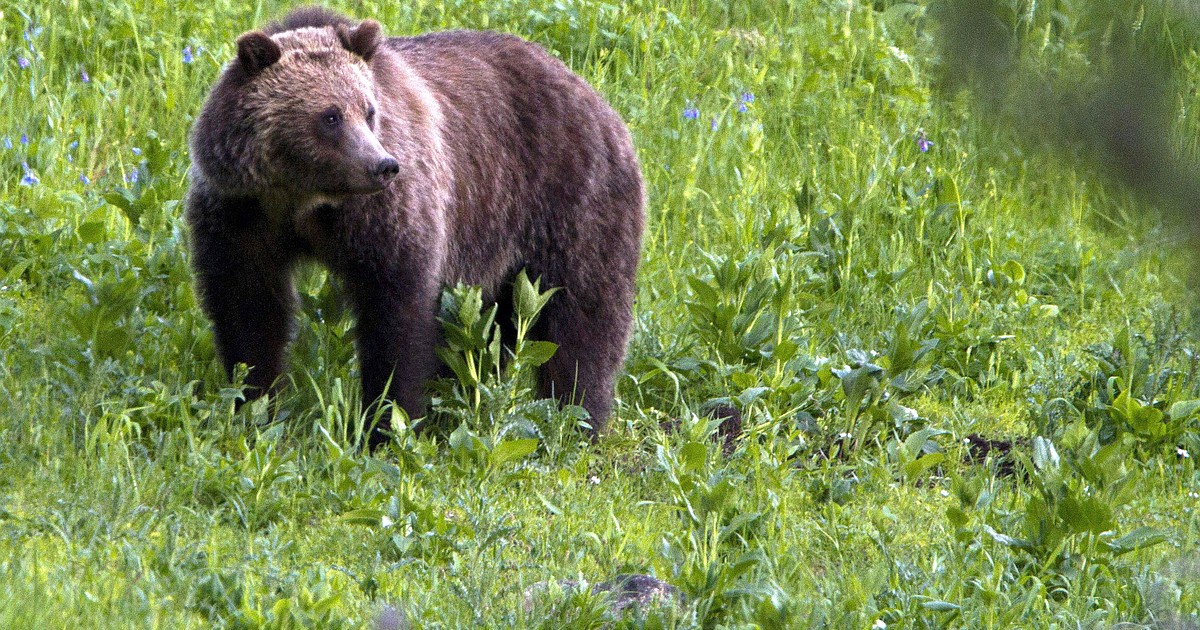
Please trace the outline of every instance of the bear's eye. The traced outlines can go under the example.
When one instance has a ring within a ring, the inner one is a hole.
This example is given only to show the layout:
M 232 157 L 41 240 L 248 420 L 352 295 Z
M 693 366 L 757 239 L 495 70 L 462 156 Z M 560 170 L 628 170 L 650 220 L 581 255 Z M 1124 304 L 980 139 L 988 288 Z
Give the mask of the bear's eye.
M 336 128 L 342 123 L 342 116 L 340 112 L 335 109 L 330 109 L 321 114 L 321 120 L 324 125 L 330 128 Z

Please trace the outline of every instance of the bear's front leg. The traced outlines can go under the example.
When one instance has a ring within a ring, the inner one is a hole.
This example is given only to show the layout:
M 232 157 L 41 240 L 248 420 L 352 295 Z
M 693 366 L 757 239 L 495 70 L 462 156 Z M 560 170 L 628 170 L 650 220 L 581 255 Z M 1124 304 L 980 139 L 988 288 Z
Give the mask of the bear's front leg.
M 356 332 L 362 382 L 363 405 L 367 412 L 367 423 L 372 422 L 376 405 L 384 400 L 392 401 L 414 419 L 425 415 L 427 403 L 426 385 L 435 375 L 438 364 L 435 349 L 439 341 L 436 313 L 437 287 L 427 273 L 410 270 L 396 270 L 382 274 L 357 274 L 348 281 L 350 295 L 357 317 Z M 388 441 L 382 431 L 390 429 L 386 417 L 368 438 L 373 447 Z
M 204 311 L 213 324 L 216 349 L 229 377 L 233 378 L 238 362 L 249 366 L 247 399 L 255 399 L 273 390 L 286 365 L 285 354 L 295 328 L 294 315 L 298 298 L 291 277 L 293 257 L 276 244 L 262 224 L 262 212 L 257 202 L 249 198 L 227 198 L 206 194 L 203 187 L 195 186 L 188 199 L 188 218 L 191 225 L 192 265 L 194 269 L 198 296 Z

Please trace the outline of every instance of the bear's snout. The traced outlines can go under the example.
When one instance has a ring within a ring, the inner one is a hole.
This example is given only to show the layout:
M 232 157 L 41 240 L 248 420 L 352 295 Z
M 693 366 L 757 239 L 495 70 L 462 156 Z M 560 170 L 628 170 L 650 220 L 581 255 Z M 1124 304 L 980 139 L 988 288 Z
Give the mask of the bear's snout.
M 371 174 L 380 181 L 386 181 L 397 175 L 400 169 L 398 161 L 390 155 L 377 162 Z

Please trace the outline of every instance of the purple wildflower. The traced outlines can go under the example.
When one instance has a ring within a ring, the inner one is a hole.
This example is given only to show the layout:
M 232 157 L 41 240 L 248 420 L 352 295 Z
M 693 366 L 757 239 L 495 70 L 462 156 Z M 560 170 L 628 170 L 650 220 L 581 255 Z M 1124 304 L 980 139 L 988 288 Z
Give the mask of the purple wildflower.
M 81 82 L 86 83 L 90 83 L 90 77 L 85 69 L 81 69 L 80 74 L 80 78 Z
M 26 30 L 24 33 L 24 37 L 25 41 L 31 41 L 42 33 L 44 27 L 38 27 L 31 30 Z
M 76 149 L 78 146 L 79 142 L 77 140 L 72 142 L 69 145 L 69 149 L 72 150 Z
M 20 68 L 23 69 L 27 69 L 31 64 L 30 60 L 23 56 L 19 56 L 17 61 Z
M 80 173 L 79 177 L 79 181 L 85 185 L 89 185 L 91 182 L 89 177 L 85 174 Z
M 919 150 L 923 153 L 928 152 L 934 143 L 927 138 L 924 129 L 919 129 L 916 136 L 916 142 Z
M 40 180 L 34 172 L 29 168 L 28 164 L 23 162 L 22 165 L 24 172 L 23 176 L 20 181 L 21 185 L 32 187 L 40 182 Z
M 182 55 L 182 59 L 183 63 L 188 64 L 193 63 L 194 59 L 192 48 L 190 45 L 183 47 Z
M 743 92 L 740 99 L 739 99 L 737 111 L 743 113 L 748 111 L 748 105 L 754 102 L 755 98 L 752 92 Z
M 718 128 L 718 122 L 717 120 L 714 116 L 711 120 L 711 130 L 715 132 Z
M 20 142 L 21 144 L 28 145 L 30 141 L 27 135 L 28 134 L 23 133 L 20 138 Z
M 138 182 L 139 176 L 139 170 L 132 170 L 126 177 L 126 182 L 130 184 L 134 184 Z
M 136 155 L 140 156 L 142 152 L 142 150 L 138 147 L 132 147 L 131 150 L 132 151 L 134 155 Z
M 694 106 L 689 106 L 684 109 L 683 114 L 684 118 L 690 120 L 694 120 L 699 118 L 700 113 L 698 109 Z

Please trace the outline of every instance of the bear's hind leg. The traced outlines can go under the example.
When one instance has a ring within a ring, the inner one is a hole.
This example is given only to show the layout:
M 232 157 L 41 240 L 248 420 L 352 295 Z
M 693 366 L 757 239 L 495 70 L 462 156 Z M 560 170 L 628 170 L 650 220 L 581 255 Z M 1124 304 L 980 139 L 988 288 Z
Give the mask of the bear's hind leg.
M 614 294 L 612 300 L 586 305 L 565 290 L 553 296 L 543 311 L 538 324 L 537 337 L 557 344 L 558 348 L 554 355 L 538 372 L 539 396 L 555 398 L 565 404 L 581 404 L 589 413 L 594 436 L 604 428 L 612 412 L 615 378 L 623 363 L 632 317 L 627 301 Z

